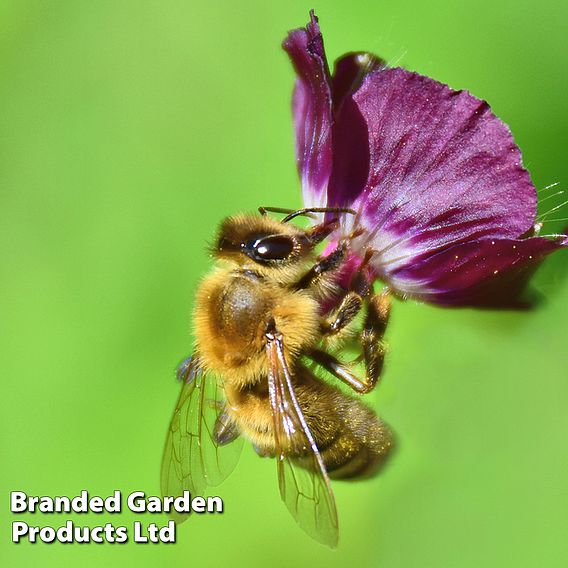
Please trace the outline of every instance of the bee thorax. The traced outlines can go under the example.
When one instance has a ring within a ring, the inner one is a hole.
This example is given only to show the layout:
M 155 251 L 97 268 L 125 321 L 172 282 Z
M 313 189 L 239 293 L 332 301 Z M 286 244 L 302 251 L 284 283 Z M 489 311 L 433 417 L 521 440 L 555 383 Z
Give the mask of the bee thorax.
M 229 368 L 240 367 L 247 364 L 256 350 L 261 347 L 262 334 L 272 304 L 255 278 L 245 275 L 238 275 L 216 272 L 202 284 L 196 307 L 197 339 L 199 351 L 210 361 L 210 366 L 220 366 L 220 373 Z
M 209 307 L 209 315 L 213 330 L 220 337 L 231 342 L 235 348 L 245 348 L 253 342 L 258 334 L 259 327 L 264 328 L 262 324 L 266 319 L 272 303 L 263 294 L 259 293 L 258 283 L 246 277 L 236 277 L 229 280 Z
M 268 375 L 269 365 L 265 350 L 267 338 L 266 331 L 269 322 L 274 322 L 284 338 L 284 345 L 287 352 L 296 353 L 317 341 L 319 330 L 318 303 L 309 293 L 292 290 L 248 270 L 226 270 L 218 269 L 205 279 L 198 292 L 195 313 L 197 348 L 205 367 L 220 374 L 225 380 L 239 385 L 254 384 Z

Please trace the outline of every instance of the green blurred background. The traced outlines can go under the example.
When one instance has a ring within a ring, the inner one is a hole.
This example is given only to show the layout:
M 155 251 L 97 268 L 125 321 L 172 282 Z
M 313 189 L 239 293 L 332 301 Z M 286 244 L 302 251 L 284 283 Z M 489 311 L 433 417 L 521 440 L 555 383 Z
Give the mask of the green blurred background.
M 9 490 L 23 490 L 33 495 L 76 495 L 82 488 L 104 497 L 116 489 L 157 494 L 162 444 L 178 391 L 171 370 L 191 349 L 190 313 L 195 286 L 211 264 L 204 247 L 221 217 L 261 205 L 300 206 L 300 192 L 294 165 L 289 99 L 294 74 L 279 44 L 287 30 L 305 24 L 310 3 L 158 1 L 3 1 L 0 5 L 0 286 L 1 382 L 0 556 L 5 566 L 288 566 L 459 567 L 568 565 L 568 359 L 566 347 L 568 311 L 567 253 L 549 259 L 534 281 L 546 300 L 538 311 L 528 314 L 439 309 L 411 302 L 396 304 L 388 337 L 391 347 L 384 384 L 367 398 L 399 435 L 399 451 L 382 477 L 355 484 L 335 483 L 341 526 L 340 548 L 332 552 L 304 536 L 279 500 L 274 464 L 246 448 L 234 474 L 216 491 L 225 499 L 225 514 L 197 517 L 180 527 L 175 545 L 15 545 L 10 542 Z M 568 4 L 564 1 L 481 0 L 477 2 L 321 2 L 315 3 L 331 60 L 347 50 L 365 49 L 486 99 L 513 130 L 537 187 L 567 182 Z M 70 517 L 80 524 L 131 525 L 134 520 L 165 523 L 166 516 L 121 515 L 27 516 L 29 523 L 58 526 Z M 545 212 L 561 200 L 555 196 L 542 205 Z M 545 227 L 548 232 L 562 228 L 558 222 Z

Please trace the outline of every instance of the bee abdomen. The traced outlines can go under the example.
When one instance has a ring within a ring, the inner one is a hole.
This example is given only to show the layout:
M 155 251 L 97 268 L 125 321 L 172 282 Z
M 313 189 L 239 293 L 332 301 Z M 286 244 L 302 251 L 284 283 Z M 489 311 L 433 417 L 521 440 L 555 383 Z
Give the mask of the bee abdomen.
M 304 366 L 296 366 L 294 375 L 300 384 L 296 385 L 296 394 L 329 476 L 336 479 L 368 477 L 378 472 L 387 459 L 394 445 L 393 436 L 388 426 L 375 414 L 373 410 L 357 399 L 324 382 L 317 380 Z M 300 447 L 295 458 L 297 464 L 308 469 L 314 468 L 314 461 L 304 456 Z M 303 437 L 300 442 L 306 442 Z
M 345 421 L 340 435 L 326 448 L 322 450 L 322 457 L 330 478 L 342 479 L 367 477 L 377 473 L 388 457 L 393 447 L 393 436 L 389 428 L 369 408 L 353 399 L 351 407 L 344 416 Z

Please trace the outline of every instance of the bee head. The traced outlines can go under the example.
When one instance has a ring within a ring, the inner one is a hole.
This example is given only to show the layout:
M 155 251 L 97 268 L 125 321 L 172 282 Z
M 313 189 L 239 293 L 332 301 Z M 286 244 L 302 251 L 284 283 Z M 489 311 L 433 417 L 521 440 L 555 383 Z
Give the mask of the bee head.
M 235 263 L 244 268 L 250 268 L 264 272 L 273 269 L 284 269 L 297 266 L 302 267 L 305 259 L 309 257 L 316 246 L 337 228 L 337 223 L 333 222 L 311 228 L 306 230 L 290 224 L 280 222 L 266 216 L 244 215 L 238 215 L 225 219 L 221 224 L 214 247 L 212 252 L 216 258 Z

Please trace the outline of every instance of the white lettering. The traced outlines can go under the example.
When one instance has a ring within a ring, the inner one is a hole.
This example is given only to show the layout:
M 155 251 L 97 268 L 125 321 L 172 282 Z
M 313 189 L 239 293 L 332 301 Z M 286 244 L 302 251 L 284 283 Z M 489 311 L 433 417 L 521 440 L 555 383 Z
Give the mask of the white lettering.
M 96 526 L 92 528 L 91 533 L 91 538 L 93 542 L 99 543 L 103 543 L 104 539 L 100 536 L 103 530 L 103 526 Z
M 91 511 L 97 513 L 101 513 L 103 510 L 103 505 L 104 503 L 102 498 L 97 496 L 93 496 L 89 501 L 89 507 Z
M 147 503 L 146 510 L 151 513 L 161 512 L 163 507 L 163 505 L 161 499 L 157 497 L 151 496 L 152 497 L 148 497 Z
M 210 512 L 215 512 L 222 513 L 223 511 L 223 502 L 221 498 L 217 496 L 213 496 L 215 497 L 208 497 L 207 500 L 207 511 Z
M 148 537 L 142 535 L 141 523 L 139 521 L 135 521 L 134 524 L 134 542 L 148 543 Z
M 79 496 L 75 497 L 71 500 L 71 508 L 76 512 L 80 512 L 84 513 L 88 512 L 88 494 L 86 490 L 83 490 Z
M 116 536 L 115 541 L 118 543 L 124 543 L 128 541 L 128 536 L 126 527 L 122 526 L 116 528 Z
M 166 543 L 170 542 L 172 543 L 176 542 L 176 530 L 175 523 L 172 519 L 171 521 L 169 521 L 167 526 L 161 528 L 159 532 L 159 537 L 160 541 Z
M 27 510 L 27 496 L 25 492 L 13 491 L 15 492 L 11 492 L 11 512 L 16 513 L 23 512 Z
M 57 531 L 57 541 L 64 543 L 69 543 L 74 541 L 74 529 L 72 521 L 67 521 L 64 527 L 60 527 Z
M 56 530 L 51 527 L 47 526 L 40 529 L 39 533 L 40 539 L 44 542 L 49 543 L 54 541 L 56 537 Z
M 145 493 L 140 491 L 131 493 L 128 497 L 127 504 L 129 508 L 132 512 L 145 512 L 145 499 L 144 501 Z
M 205 499 L 202 497 L 194 497 L 192 501 L 191 506 L 194 512 L 198 513 L 202 513 L 205 512 Z
M 12 522 L 12 542 L 17 543 L 19 542 L 21 537 L 28 533 L 28 525 L 24 522 Z
M 107 512 L 115 513 L 119 513 L 121 510 L 121 494 L 119 490 L 115 490 L 112 496 L 105 499 L 105 508 Z
M 190 491 L 185 490 L 182 496 L 178 497 L 173 500 L 173 506 L 175 510 L 179 513 L 191 513 Z M 170 512 L 170 508 L 166 508 L 165 510 Z

